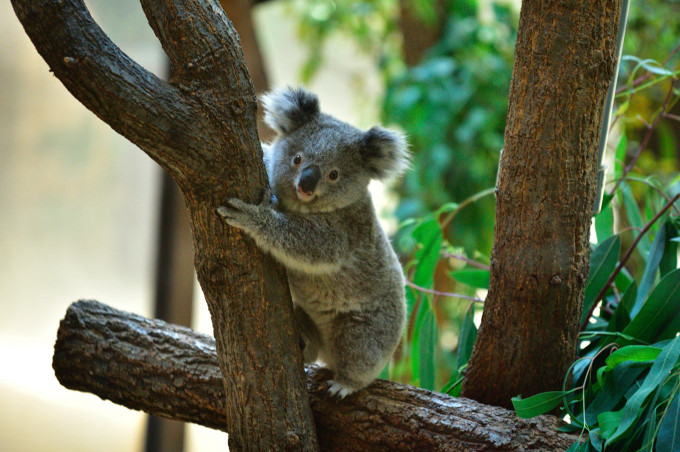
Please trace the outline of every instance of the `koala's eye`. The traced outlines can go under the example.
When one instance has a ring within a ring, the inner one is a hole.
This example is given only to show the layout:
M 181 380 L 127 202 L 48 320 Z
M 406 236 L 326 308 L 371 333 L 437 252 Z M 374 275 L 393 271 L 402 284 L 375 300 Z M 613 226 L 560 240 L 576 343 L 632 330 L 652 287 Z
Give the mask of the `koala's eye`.
M 293 160 L 294 165 L 298 165 L 300 164 L 302 160 L 302 156 L 300 154 L 296 154 Z
M 337 181 L 339 177 L 339 172 L 336 170 L 331 170 L 328 174 L 327 178 L 328 178 L 329 181 Z

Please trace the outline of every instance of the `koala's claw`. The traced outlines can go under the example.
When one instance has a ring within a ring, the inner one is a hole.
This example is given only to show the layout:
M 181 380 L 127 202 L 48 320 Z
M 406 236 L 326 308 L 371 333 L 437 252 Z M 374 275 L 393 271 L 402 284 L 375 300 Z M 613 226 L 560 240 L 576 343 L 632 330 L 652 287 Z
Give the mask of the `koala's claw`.
M 265 206 L 269 206 L 276 203 L 276 197 L 274 196 L 272 191 L 269 185 L 267 185 L 264 189 L 260 204 Z
M 349 388 L 334 380 L 329 380 L 329 386 L 328 391 L 331 396 L 336 396 L 341 399 L 344 399 L 346 396 L 355 392 L 355 389 Z
M 216 211 L 219 215 L 223 217 L 228 224 L 235 227 L 243 228 L 248 215 L 248 209 L 250 205 L 236 198 L 230 198 L 224 205 L 217 208 Z

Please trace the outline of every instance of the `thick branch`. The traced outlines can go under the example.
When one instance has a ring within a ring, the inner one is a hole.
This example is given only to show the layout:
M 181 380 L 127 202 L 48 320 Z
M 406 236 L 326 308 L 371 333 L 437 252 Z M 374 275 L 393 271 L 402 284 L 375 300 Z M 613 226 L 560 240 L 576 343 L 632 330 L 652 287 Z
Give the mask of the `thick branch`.
M 223 387 L 218 366 L 214 340 L 189 329 L 119 311 L 94 301 L 79 301 L 70 307 L 59 329 L 53 364 L 58 379 L 66 387 L 92 393 L 128 407 L 217 429 L 232 428 L 226 424 Z M 510 410 L 483 405 L 467 399 L 458 399 L 405 385 L 381 380 L 364 390 L 341 401 L 328 397 L 324 383 L 330 376 L 326 370 L 310 367 L 307 371 L 307 385 L 309 389 L 320 441 L 326 450 L 402 450 L 406 451 L 421 450 L 564 450 L 577 439 L 573 436 L 557 433 L 558 418 L 548 416 L 527 420 L 518 419 Z
M 193 87 L 204 91 L 209 84 L 215 96 L 228 101 L 242 97 L 254 101 L 255 97 L 249 73 L 245 65 L 240 63 L 245 60 L 239 36 L 217 0 L 141 0 L 142 6 L 151 26 L 170 60 L 174 80 L 181 80 L 181 83 L 196 83 L 200 78 L 200 83 Z M 207 72 L 210 77 L 200 77 L 200 72 Z M 182 41 L 192 41 L 192 45 L 181 45 Z M 236 81 L 224 87 L 225 81 Z M 195 39 L 199 36 L 203 39 Z
M 180 91 L 140 66 L 119 49 L 104 33 L 94 21 L 81 0 L 52 1 L 48 0 L 12 0 L 13 6 L 28 35 L 55 75 L 80 102 L 115 130 L 141 148 L 176 177 L 184 173 L 176 170 L 178 166 L 185 167 L 188 152 L 192 149 L 196 150 L 207 144 L 200 135 L 179 138 L 191 131 L 178 128 L 177 123 L 193 124 L 198 110 L 197 103 L 189 101 Z

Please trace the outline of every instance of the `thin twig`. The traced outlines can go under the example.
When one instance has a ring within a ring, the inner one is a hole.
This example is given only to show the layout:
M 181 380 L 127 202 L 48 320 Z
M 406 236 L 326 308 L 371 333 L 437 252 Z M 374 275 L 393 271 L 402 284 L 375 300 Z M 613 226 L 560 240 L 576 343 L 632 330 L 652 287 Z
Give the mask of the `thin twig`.
M 441 229 L 445 229 L 451 221 L 457 214 L 463 208 L 469 204 L 475 202 L 484 197 L 495 193 L 495 186 L 481 191 L 469 197 L 460 203 L 457 208 L 450 213 L 441 223 Z
M 444 251 L 442 253 L 442 257 L 454 259 L 462 261 L 473 267 L 484 270 L 490 270 L 490 267 L 487 265 L 469 258 L 460 254 L 455 254 Z
M 615 279 L 622 269 L 641 239 L 651 227 L 680 197 L 680 193 L 674 196 L 652 219 L 649 223 L 648 222 L 635 239 L 621 260 L 616 268 L 607 281 L 604 286 L 595 299 L 581 327 L 581 331 L 584 331 L 588 323 L 588 322 L 599 302 L 604 296 Z
M 647 132 L 643 140 L 639 146 L 632 160 L 624 169 L 621 177 L 610 192 L 610 195 L 614 193 L 628 173 L 634 166 L 641 154 L 648 144 L 655 129 L 658 123 L 664 116 L 664 114 L 672 96 L 675 80 L 673 80 L 670 86 L 666 97 L 659 113 L 654 119 L 651 125 L 647 128 Z
M 661 189 L 648 181 L 648 180 L 636 177 L 626 177 L 625 180 L 632 182 L 638 182 L 646 185 L 650 188 L 654 190 L 663 198 L 667 201 L 670 201 L 671 197 L 668 195 Z M 673 204 L 673 208 L 679 216 L 680 214 L 680 208 L 679 208 Z M 640 229 L 638 228 L 630 227 L 619 231 L 622 232 L 632 229 Z M 606 185 L 614 183 L 619 180 L 615 180 L 608 181 Z
M 635 88 L 637 86 L 649 78 L 654 74 L 648 71 L 647 73 L 639 77 L 631 84 L 630 88 Z M 674 48 L 668 56 L 661 64 L 663 67 L 680 49 L 680 44 Z M 617 89 L 615 95 L 618 95 L 626 91 L 629 87 L 627 85 L 621 87 Z
M 443 292 L 425 288 L 415 284 L 409 280 L 406 280 L 406 285 L 415 289 L 421 292 L 428 293 L 437 296 L 456 298 L 463 299 L 479 303 L 484 303 L 484 301 L 478 298 L 454 293 Z

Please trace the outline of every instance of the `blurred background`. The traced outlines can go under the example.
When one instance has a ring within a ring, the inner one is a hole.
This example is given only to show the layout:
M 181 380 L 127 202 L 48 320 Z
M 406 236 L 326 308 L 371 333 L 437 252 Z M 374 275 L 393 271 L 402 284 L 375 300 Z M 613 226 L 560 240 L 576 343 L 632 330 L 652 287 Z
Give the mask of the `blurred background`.
M 207 334 L 212 332 L 207 308 L 191 272 L 173 276 L 181 264 L 172 264 L 165 283 L 159 275 L 168 261 L 191 259 L 181 252 L 162 254 L 176 245 L 166 237 L 176 235 L 177 202 L 155 163 L 80 105 L 51 73 L 26 36 L 8 1 L 0 4 L 0 254 L 4 263 L 0 272 L 0 451 L 150 451 L 147 416 L 58 385 L 51 368 L 52 349 L 59 321 L 72 301 L 89 298 L 146 316 L 171 316 Z M 434 211 L 442 233 L 442 255 L 438 247 L 429 277 L 419 281 L 407 264 L 407 276 L 420 285 L 483 299 L 487 282 L 463 267 L 486 271 L 493 237 L 494 207 L 492 192 L 503 135 L 520 1 L 486 0 L 444 1 L 274 0 L 260 3 L 242 0 L 227 3 L 227 12 L 240 33 L 257 90 L 303 83 L 320 96 L 322 109 L 364 129 L 379 121 L 406 130 L 414 153 L 414 166 L 401 183 L 388 188 L 372 187 L 381 214 L 405 263 L 424 258 L 419 237 Z M 435 367 L 429 380 L 422 378 L 424 354 L 415 366 L 406 360 L 410 349 L 404 348 L 385 376 L 439 390 L 460 371 L 459 339 L 469 307 L 444 296 L 434 305 L 435 334 L 428 358 Z M 679 69 L 680 2 L 655 0 L 633 5 L 623 53 L 656 60 L 671 69 Z M 136 0 L 86 1 L 96 21 L 119 47 L 144 67 L 166 79 L 165 57 Z M 678 122 L 664 120 L 655 125 L 657 132 L 636 164 L 643 175 L 653 172 L 662 186 L 671 187 L 677 174 L 680 137 Z M 647 123 L 666 95 L 668 84 L 662 81 L 640 93 L 617 99 L 620 119 L 613 140 L 626 135 L 629 152 L 643 139 Z M 225 450 L 226 434 L 191 425 L 184 430 L 184 450 Z M 158 309 L 157 299 L 182 293 L 185 308 Z M 648 199 L 640 186 L 632 185 L 641 205 Z M 631 62 L 620 71 L 624 82 L 630 75 Z M 626 218 L 621 214 L 617 228 L 626 229 Z M 631 159 L 624 146 L 622 161 Z M 181 292 L 172 289 L 181 278 Z M 607 151 L 613 156 L 617 141 Z

